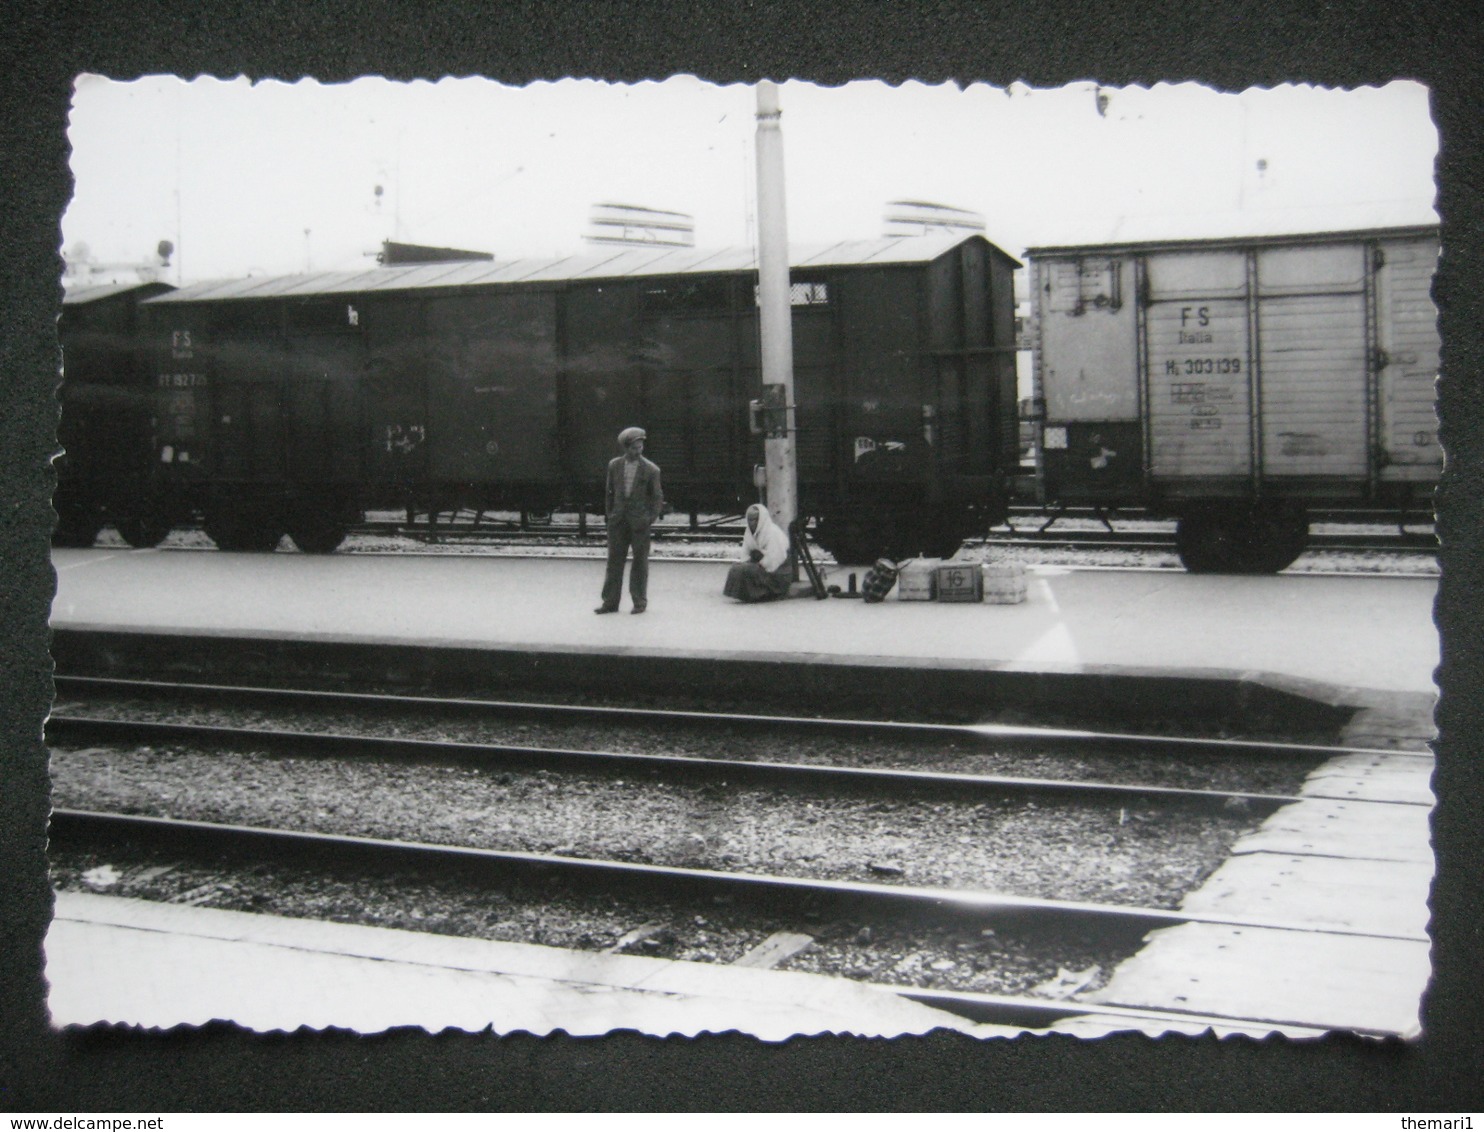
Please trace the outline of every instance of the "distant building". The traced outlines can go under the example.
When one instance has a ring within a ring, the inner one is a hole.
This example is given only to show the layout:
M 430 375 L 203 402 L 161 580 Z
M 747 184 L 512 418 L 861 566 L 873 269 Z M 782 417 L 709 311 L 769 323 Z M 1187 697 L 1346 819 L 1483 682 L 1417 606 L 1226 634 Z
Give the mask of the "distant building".
M 387 240 L 382 242 L 382 250 L 377 256 L 377 262 L 384 266 L 394 266 L 471 261 L 493 261 L 495 257 L 492 253 L 402 243 Z

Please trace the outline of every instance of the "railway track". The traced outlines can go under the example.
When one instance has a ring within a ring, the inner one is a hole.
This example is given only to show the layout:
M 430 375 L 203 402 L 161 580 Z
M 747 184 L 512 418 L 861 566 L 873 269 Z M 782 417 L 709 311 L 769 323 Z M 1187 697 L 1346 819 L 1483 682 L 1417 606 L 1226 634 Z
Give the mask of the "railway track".
M 424 525 L 410 526 L 403 523 L 365 524 L 354 528 L 355 534 L 409 539 L 420 542 L 484 545 L 533 544 L 556 540 L 601 546 L 603 537 L 601 524 L 590 525 L 585 533 L 574 523 L 554 523 L 524 528 L 516 524 L 484 525 L 462 522 L 431 528 Z M 1155 530 L 1111 530 L 1041 527 L 1023 520 L 1008 529 L 994 529 L 986 537 L 967 540 L 965 545 L 1028 548 L 1071 548 L 1091 550 L 1159 550 L 1175 552 L 1174 528 Z M 1437 537 L 1430 532 L 1405 532 L 1395 530 L 1341 534 L 1311 533 L 1308 549 L 1319 552 L 1420 554 L 1437 553 Z M 743 537 L 741 525 L 720 524 L 697 528 L 657 526 L 653 532 L 656 543 L 735 544 Z
M 1053 749 L 1072 754 L 1151 754 L 1161 757 L 1323 759 L 1347 750 L 1331 744 L 1106 731 L 996 723 L 946 723 L 748 712 L 683 710 L 582 703 L 501 700 L 185 682 L 58 674 L 53 680 L 60 695 L 72 697 L 104 697 L 169 703 L 191 701 L 226 709 L 287 710 L 415 711 L 443 717 L 509 721 L 525 719 L 610 725 L 645 724 L 759 733 L 771 731 L 846 737 L 858 741 L 900 740 L 988 742 L 1008 751 Z M 64 707 L 51 716 L 47 726 L 54 734 L 117 727 L 143 733 L 157 724 L 73 716 Z M 739 759 L 693 760 L 696 764 L 740 765 Z M 832 768 L 808 767 L 799 773 L 827 773 Z
M 1200 914 L 1162 909 L 1031 898 L 973 890 L 804 879 L 798 877 L 678 867 L 406 841 L 116 813 L 58 809 L 51 816 L 50 837 L 59 848 L 124 841 L 174 853 L 291 861 L 312 867 L 358 865 L 375 868 L 414 867 L 441 874 L 474 870 L 496 883 L 515 874 L 559 877 L 571 886 L 649 890 L 726 900 L 761 900 L 817 914 L 821 907 L 846 908 L 860 916 L 906 914 L 919 921 L 947 921 L 983 929 L 1058 930 L 1066 925 L 1125 949 L 1152 930 L 1192 924 L 1314 933 L 1312 925 L 1257 917 Z M 1092 1003 L 875 983 L 881 989 L 978 1021 L 1011 1026 L 1045 1027 L 1070 1018 L 1091 1017 L 1115 1022 L 1246 1029 L 1263 1034 L 1278 1025 L 1294 1036 L 1316 1036 L 1324 1031 L 1301 1018 L 1279 1020 L 1107 1007 Z M 1373 935 L 1336 929 L 1334 935 Z
M 1032 531 L 1015 530 L 1006 532 L 994 531 L 981 543 L 990 546 L 1043 547 L 1053 546 L 1105 550 L 1139 550 L 1157 549 L 1175 552 L 1174 532 L 1152 531 L 1099 532 L 1094 530 Z M 1403 554 L 1436 553 L 1438 545 L 1434 535 L 1400 535 L 1394 533 L 1367 535 L 1345 534 L 1311 534 L 1308 545 L 1311 552 L 1355 553 L 1375 552 Z
M 305 757 L 340 759 L 375 758 L 499 768 L 513 767 L 663 775 L 677 779 L 761 784 L 774 787 L 812 789 L 831 793 L 862 790 L 929 795 L 963 801 L 1019 795 L 1047 798 L 1077 798 L 1124 805 L 1145 802 L 1202 809 L 1220 809 L 1239 804 L 1263 815 L 1300 798 L 1252 791 L 1207 790 L 1137 784 L 934 772 L 763 761 L 457 742 L 303 731 L 77 717 L 56 714 L 48 723 L 48 735 L 55 740 L 92 744 L 180 744 L 246 747 Z M 1115 736 L 1115 744 L 1135 737 Z
M 1015 516 L 1010 526 L 964 542 L 968 554 L 1003 554 L 1018 562 L 1083 568 L 1182 572 L 1171 524 L 1140 520 L 1136 527 L 1106 529 L 1083 517 L 1070 526 L 1048 526 L 1045 517 Z M 434 527 L 389 520 L 365 523 L 351 528 L 340 552 L 365 555 L 464 552 L 544 557 L 602 557 L 605 543 L 601 522 L 590 523 L 585 532 L 573 521 L 522 526 L 515 520 L 476 521 L 470 516 Z M 1408 577 L 1435 577 L 1439 544 L 1430 529 L 1405 531 L 1378 523 L 1369 530 L 1312 533 L 1306 553 L 1284 572 L 1288 575 L 1384 574 Z M 733 558 L 742 536 L 741 526 L 725 522 L 690 527 L 660 524 L 653 531 L 656 560 L 707 562 Z M 213 545 L 199 529 L 183 527 L 161 545 L 162 550 L 196 552 L 212 549 Z M 830 557 L 816 546 L 815 556 L 828 565 Z M 840 568 L 859 569 L 864 564 L 854 563 Z
M 1022 895 L 955 885 L 909 884 L 904 876 L 868 882 L 749 869 L 657 863 L 562 851 L 537 852 L 381 836 L 309 828 L 61 806 L 53 813 L 53 844 L 64 853 L 126 843 L 177 856 L 215 856 L 243 862 L 286 861 L 307 869 L 414 868 L 436 875 L 473 871 L 484 885 L 555 880 L 569 890 L 618 891 L 647 898 L 763 904 L 797 918 L 829 908 L 868 920 L 895 917 L 983 932 L 1017 932 L 1050 938 L 1069 932 L 1126 954 L 1148 931 L 1191 923 L 1312 932 L 1314 927 L 1270 918 L 1189 913 L 1174 908 Z M 688 757 L 497 743 L 475 743 L 278 728 L 87 717 L 64 705 L 47 724 L 53 745 L 251 750 L 336 766 L 369 760 L 423 765 L 529 769 L 799 791 L 818 796 L 929 797 L 960 805 L 1016 799 L 1043 807 L 1070 804 L 1221 814 L 1236 806 L 1255 820 L 1300 800 L 1295 794 L 1233 789 L 1188 789 L 1152 784 L 776 762 L 768 759 Z M 867 744 L 889 738 L 929 742 L 967 740 L 1015 748 L 1162 754 L 1196 759 L 1323 758 L 1342 750 L 1323 745 L 1102 733 L 1048 728 L 918 723 L 399 696 L 69 677 L 58 677 L 59 692 L 73 700 L 101 696 L 128 701 L 197 702 L 232 711 L 295 712 L 306 710 L 401 711 L 510 720 L 559 719 L 613 727 L 655 723 L 723 731 L 733 737 L 774 731 L 847 737 Z M 1084 1003 L 930 986 L 883 983 L 891 991 L 980 1021 L 1039 1027 L 1090 1014 L 1129 1024 L 1256 1026 L 1253 1020 L 1175 1012 L 1105 1009 Z M 1295 1017 L 1282 1025 L 1302 1029 L 1306 1020 Z

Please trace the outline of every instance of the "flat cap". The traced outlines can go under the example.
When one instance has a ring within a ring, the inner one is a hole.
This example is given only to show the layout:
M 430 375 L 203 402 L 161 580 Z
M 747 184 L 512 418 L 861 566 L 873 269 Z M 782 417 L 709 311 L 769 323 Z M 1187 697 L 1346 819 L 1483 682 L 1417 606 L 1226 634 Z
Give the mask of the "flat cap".
M 648 438 L 644 429 L 637 427 L 628 427 L 619 433 L 617 440 L 620 446 L 625 446 L 633 440 L 637 439 L 642 440 Z

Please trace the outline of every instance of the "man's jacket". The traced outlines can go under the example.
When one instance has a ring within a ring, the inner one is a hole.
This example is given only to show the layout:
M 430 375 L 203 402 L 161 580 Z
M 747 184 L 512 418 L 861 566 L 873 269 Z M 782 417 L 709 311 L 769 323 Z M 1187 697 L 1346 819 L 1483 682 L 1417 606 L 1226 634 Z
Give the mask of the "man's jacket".
M 626 499 L 624 493 L 625 457 L 614 458 L 608 466 L 605 508 L 607 522 L 611 524 L 622 516 L 635 526 L 647 526 L 661 515 L 664 508 L 660 467 L 641 455 L 631 492 Z

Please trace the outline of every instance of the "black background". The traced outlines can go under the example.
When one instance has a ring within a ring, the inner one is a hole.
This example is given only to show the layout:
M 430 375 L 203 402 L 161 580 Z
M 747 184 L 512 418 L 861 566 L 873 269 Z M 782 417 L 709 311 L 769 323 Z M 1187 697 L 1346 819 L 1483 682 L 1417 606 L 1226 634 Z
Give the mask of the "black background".
M 1457 1111 L 1481 1108 L 1479 657 L 1480 412 L 1480 177 L 1479 18 L 1472 5 L 1288 0 L 1128 4 L 1043 0 L 1021 3 L 510 3 L 482 6 L 387 3 L 20 3 L 7 6 L 0 59 L 0 223 L 3 227 L 0 360 L 0 603 L 3 607 L 3 789 L 0 793 L 0 1111 L 587 1109 L 1019 1109 Z M 54 580 L 48 558 L 61 216 L 70 194 L 66 125 L 72 79 L 83 70 L 122 80 L 154 73 L 343 81 L 370 73 L 398 79 L 483 75 L 513 84 L 572 76 L 634 81 L 688 72 L 719 83 L 800 77 L 829 85 L 859 78 L 1056 85 L 1087 78 L 1112 86 L 1191 80 L 1230 90 L 1292 82 L 1349 87 L 1412 77 L 1429 85 L 1442 142 L 1439 173 L 1444 255 L 1435 288 L 1444 331 L 1443 436 L 1449 463 L 1441 496 L 1444 569 L 1438 609 L 1444 644 L 1435 838 L 1439 874 L 1433 895 L 1434 981 L 1424 1004 L 1424 1035 L 1416 1044 L 1366 1042 L 1340 1034 L 1315 1042 L 1116 1037 L 1087 1043 L 1061 1037 L 978 1042 L 950 1034 L 879 1042 L 829 1037 L 769 1045 L 738 1035 L 667 1041 L 627 1033 L 594 1040 L 400 1032 L 367 1038 L 338 1032 L 253 1036 L 225 1024 L 161 1035 L 104 1027 L 55 1035 L 47 1028 L 40 954 L 50 905 L 43 864 L 47 780 L 40 728 L 51 695 L 45 623 Z

